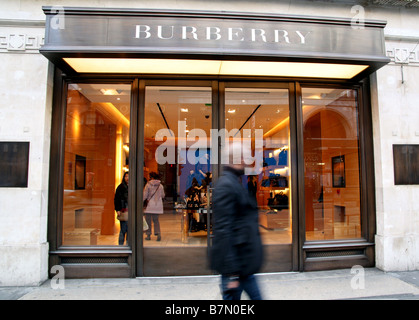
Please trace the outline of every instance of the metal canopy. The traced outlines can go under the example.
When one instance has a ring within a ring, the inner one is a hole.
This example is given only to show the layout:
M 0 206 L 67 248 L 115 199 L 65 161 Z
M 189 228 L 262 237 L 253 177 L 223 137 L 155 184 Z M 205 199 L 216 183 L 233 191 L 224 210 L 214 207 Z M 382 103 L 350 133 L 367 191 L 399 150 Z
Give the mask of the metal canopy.
M 352 19 L 277 15 L 234 12 L 159 10 L 94 8 L 69 8 L 43 7 L 46 17 L 46 28 L 45 43 L 40 52 L 63 70 L 69 72 L 73 71 L 62 58 L 147 58 L 258 61 L 274 61 L 349 64 L 368 64 L 369 68 L 362 73 L 362 77 L 376 70 L 390 61 L 385 55 L 384 35 L 383 30 L 387 22 L 374 20 L 364 21 L 362 26 L 353 23 Z

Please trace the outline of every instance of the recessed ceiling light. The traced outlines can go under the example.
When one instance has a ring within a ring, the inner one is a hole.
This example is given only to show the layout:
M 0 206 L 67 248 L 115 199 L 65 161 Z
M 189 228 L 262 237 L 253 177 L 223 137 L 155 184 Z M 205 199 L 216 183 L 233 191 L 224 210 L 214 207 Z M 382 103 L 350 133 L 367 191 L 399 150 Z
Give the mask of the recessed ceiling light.
M 105 95 L 119 95 L 119 92 L 115 89 L 100 89 L 101 93 Z

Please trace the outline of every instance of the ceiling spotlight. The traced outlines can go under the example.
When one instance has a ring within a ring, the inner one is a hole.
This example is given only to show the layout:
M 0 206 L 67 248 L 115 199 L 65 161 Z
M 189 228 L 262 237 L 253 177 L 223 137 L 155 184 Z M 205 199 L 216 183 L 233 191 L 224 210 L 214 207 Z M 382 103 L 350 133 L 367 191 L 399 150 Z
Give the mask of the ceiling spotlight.
M 123 90 L 109 89 L 100 89 L 100 92 L 104 95 L 119 95 L 122 91 Z

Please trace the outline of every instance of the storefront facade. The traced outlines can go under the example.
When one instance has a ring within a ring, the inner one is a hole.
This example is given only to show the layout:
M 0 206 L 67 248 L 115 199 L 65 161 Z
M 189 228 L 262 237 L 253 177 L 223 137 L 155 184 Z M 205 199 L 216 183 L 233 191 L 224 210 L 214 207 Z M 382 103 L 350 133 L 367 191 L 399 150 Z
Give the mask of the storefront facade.
M 327 268 L 374 265 L 374 200 L 367 192 L 374 189 L 368 183 L 367 168 L 373 166 L 373 158 L 364 156 L 372 144 L 368 85 L 365 81 L 366 75 L 388 62 L 383 45 L 383 21 L 368 21 L 364 30 L 354 29 L 350 20 L 328 20 L 314 18 L 189 11 L 74 9 L 64 7 L 66 28 L 57 28 L 53 20 L 60 17 L 50 8 L 45 8 L 48 29 L 42 52 L 58 67 L 55 86 L 58 105 L 53 105 L 53 136 L 57 138 L 57 159 L 52 159 L 49 175 L 59 177 L 49 196 L 50 216 L 50 248 L 50 265 L 64 265 L 68 277 L 93 276 L 102 270 L 101 276 L 148 276 L 209 274 L 207 256 L 211 243 L 211 192 L 222 169 L 221 145 L 237 137 L 252 144 L 255 152 L 260 152 L 260 159 L 255 159 L 253 174 L 246 177 L 243 186 L 247 193 L 253 185 L 260 211 L 260 223 L 266 251 L 265 272 L 316 270 Z M 164 211 L 152 225 L 152 233 L 158 233 L 159 224 L 162 241 L 144 240 L 142 229 L 144 212 L 142 192 L 151 172 L 158 173 L 165 192 Z M 115 220 L 113 199 L 124 172 L 129 172 L 128 221 L 120 223 Z M 119 229 L 128 227 L 127 241 L 119 241 Z M 366 46 L 346 47 L 358 38 Z M 220 135 L 226 129 L 227 137 Z
M 377 214 L 382 209 L 382 202 L 377 203 L 377 144 L 377 91 L 377 72 L 390 62 L 385 46 L 384 29 L 387 22 L 380 20 L 362 20 L 362 26 L 348 18 L 330 18 L 301 15 L 262 14 L 197 10 L 77 8 L 43 7 L 46 18 L 44 42 L 38 51 L 50 61 L 51 121 L 47 196 L 43 203 L 47 224 L 47 251 L 43 250 L 43 263 L 48 263 L 48 274 L 57 265 L 64 267 L 66 278 L 105 277 L 128 277 L 213 274 L 208 268 L 207 254 L 211 246 L 211 193 L 223 169 L 222 154 L 224 143 L 239 138 L 253 148 L 254 168 L 242 181 L 244 190 L 256 197 L 259 208 L 259 220 L 266 258 L 262 272 L 305 271 L 345 268 L 360 265 L 365 267 L 380 266 L 384 261 Z M 157 173 L 164 190 L 163 213 L 153 218 L 143 210 L 144 191 L 152 172 Z M 126 171 L 129 178 L 127 193 L 128 221 L 118 222 L 115 211 L 115 191 L 123 179 Z M 143 231 L 144 217 L 153 226 L 150 240 Z M 402 171 L 396 177 L 404 180 Z

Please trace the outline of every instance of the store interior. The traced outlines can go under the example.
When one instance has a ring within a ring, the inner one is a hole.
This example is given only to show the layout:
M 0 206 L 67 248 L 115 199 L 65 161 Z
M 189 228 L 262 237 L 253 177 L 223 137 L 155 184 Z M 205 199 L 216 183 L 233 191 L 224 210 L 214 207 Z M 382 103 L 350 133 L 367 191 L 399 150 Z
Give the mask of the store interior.
M 151 172 L 157 173 L 164 188 L 163 213 L 159 215 L 161 242 L 152 234 L 150 241 L 144 241 L 144 247 L 206 246 L 211 228 L 211 192 L 214 187 L 212 157 L 216 153 L 211 146 L 212 111 L 212 88 L 206 87 L 149 86 L 145 92 L 144 131 L 144 183 L 148 182 Z M 118 245 L 120 226 L 114 207 L 115 190 L 121 182 L 124 172 L 129 171 L 129 147 L 131 86 L 124 84 L 88 84 L 69 84 L 67 100 L 64 171 L 63 220 L 63 245 L 73 246 L 96 245 Z M 315 88 L 302 88 L 304 135 L 306 240 L 360 238 L 360 209 L 358 119 L 355 90 Z M 252 165 L 256 170 L 242 178 L 243 191 L 257 198 L 260 230 L 264 244 L 290 244 L 292 240 L 291 156 L 289 114 L 289 93 L 287 89 L 257 88 L 225 88 L 225 127 L 230 139 L 239 137 L 255 148 L 259 129 L 262 134 L 261 156 Z

